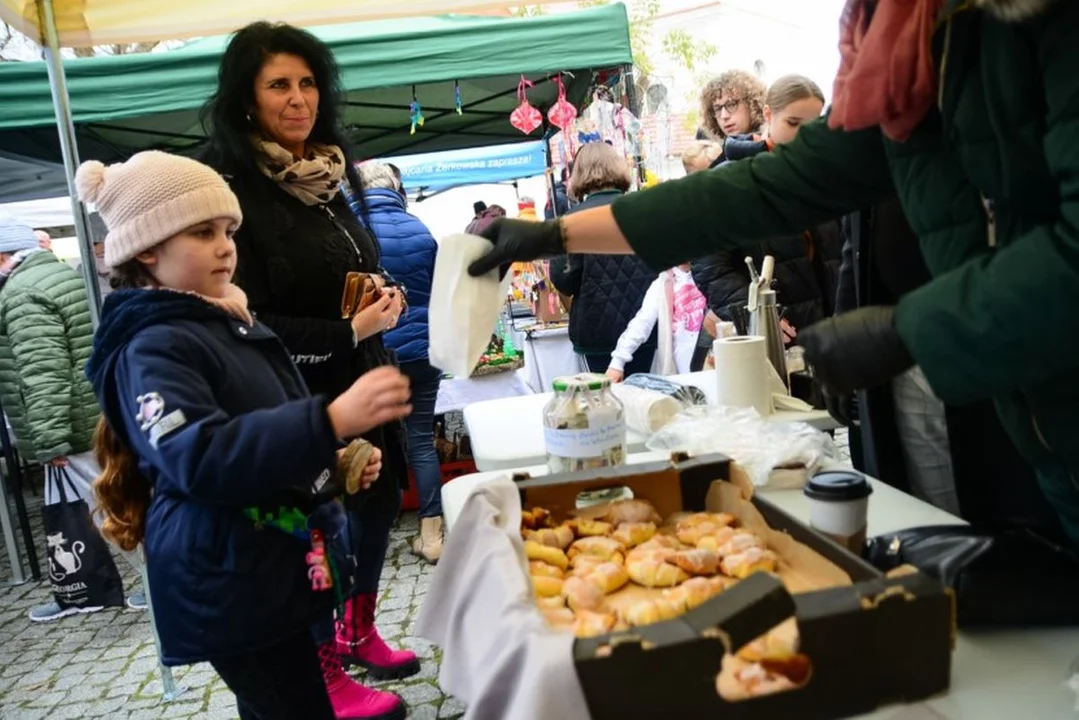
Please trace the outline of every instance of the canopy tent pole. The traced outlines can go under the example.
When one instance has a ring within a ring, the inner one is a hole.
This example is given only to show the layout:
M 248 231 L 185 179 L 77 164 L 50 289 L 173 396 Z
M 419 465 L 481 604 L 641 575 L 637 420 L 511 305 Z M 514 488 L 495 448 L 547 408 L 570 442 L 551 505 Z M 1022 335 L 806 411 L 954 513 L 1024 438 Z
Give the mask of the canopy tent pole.
M 42 48 L 49 79 L 66 177 L 80 253 L 83 277 L 86 284 L 91 321 L 95 331 L 100 321 L 101 298 L 92 239 L 85 207 L 79 199 L 75 185 L 75 175 L 79 162 L 75 128 L 60 50 L 53 0 L 38 0 L 39 21 L 44 41 Z M 148 604 L 148 612 L 163 684 L 163 698 L 166 702 L 176 699 L 185 689 L 177 687 L 170 669 L 163 665 L 160 644 L 152 611 L 149 605 L 150 590 L 144 561 L 141 568 L 142 581 Z
M 79 161 L 77 149 L 75 128 L 71 111 L 64 69 L 62 63 L 54 9 L 53 0 L 38 0 L 39 21 L 44 39 L 43 53 L 46 64 L 56 118 L 63 161 L 81 259 L 82 274 L 86 285 L 92 325 L 96 330 L 100 319 L 101 299 L 92 240 L 85 208 L 78 198 L 74 180 Z

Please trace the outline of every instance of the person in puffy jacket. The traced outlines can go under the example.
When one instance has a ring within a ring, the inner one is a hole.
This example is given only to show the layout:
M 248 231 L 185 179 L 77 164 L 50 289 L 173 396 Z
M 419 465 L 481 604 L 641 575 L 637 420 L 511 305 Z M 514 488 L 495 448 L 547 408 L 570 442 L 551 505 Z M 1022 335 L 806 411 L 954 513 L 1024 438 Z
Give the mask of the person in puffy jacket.
M 720 320 L 735 322 L 740 332 L 745 332 L 747 321 L 744 310 L 747 301 L 750 275 L 744 259 L 749 255 L 759 270 L 765 255 L 772 255 L 776 261 L 774 278 L 778 301 L 782 308 L 781 326 L 787 342 L 793 341 L 799 328 L 807 326 L 833 313 L 842 245 L 838 223 L 831 222 L 789 238 L 776 238 L 762 241 L 751 251 L 722 251 L 693 263 L 694 280 L 707 297 L 710 309 Z M 743 135 L 728 137 L 724 144 L 723 163 L 734 162 L 772 149 L 793 139 L 803 124 L 819 116 L 824 106 L 823 93 L 813 81 L 803 76 L 791 75 L 779 78 L 768 88 L 763 113 L 765 123 L 763 135 Z
M 91 484 L 100 471 L 90 451 L 99 409 L 92 389 L 82 374 L 91 349 L 92 329 L 87 295 L 81 276 L 42 245 L 39 233 L 9 217 L 0 216 L 0 392 L 19 452 L 25 459 L 65 470 L 66 479 L 92 510 L 95 506 Z M 102 606 L 62 604 L 54 600 L 29 610 L 29 618 L 36 622 L 52 621 L 72 614 L 99 611 Z M 130 606 L 145 609 L 145 598 L 140 591 L 127 599 Z M 139 567 L 137 552 L 124 554 L 132 566 Z M 47 481 L 45 497 L 49 497 Z
M 170 666 L 209 661 L 236 696 L 240 718 L 302 717 L 331 720 L 334 716 L 311 628 L 313 621 L 334 605 L 347 578 L 344 509 L 326 497 L 336 491 L 332 475 L 339 443 L 408 413 L 408 381 L 395 368 L 382 368 L 365 375 L 338 397 L 311 396 L 284 346 L 269 328 L 251 317 L 244 293 L 231 282 L 237 264 L 234 234 L 242 219 L 238 200 L 218 173 L 191 159 L 150 151 L 108 168 L 94 161 L 80 167 L 76 180 L 81 200 L 94 203 L 109 226 L 105 255 L 119 288 L 108 297 L 86 371 L 103 410 L 94 447 L 105 471 L 94 486 L 105 516 L 103 533 L 127 551 L 143 540 L 163 662 Z M 371 484 L 382 467 L 377 449 L 362 470 L 362 483 Z
M 384 336 L 385 345 L 396 352 L 401 369 L 411 380 L 413 411 L 406 420 L 408 460 L 416 481 L 420 500 L 419 513 L 422 531 L 412 544 L 413 552 L 432 563 L 437 562 L 442 550 L 441 470 L 434 444 L 434 413 L 442 372 L 428 363 L 428 313 L 432 281 L 438 245 L 428 229 L 421 220 L 408 212 L 403 192 L 391 165 L 369 161 L 360 167 L 368 211 L 368 227 L 381 247 L 383 268 L 408 291 L 409 304 L 396 326 Z
M 603 374 L 609 367 L 620 336 L 640 308 L 645 295 L 656 275 L 642 262 L 633 256 L 575 255 L 551 259 L 550 279 L 558 291 L 574 299 L 570 309 L 569 336 L 575 352 L 583 356 L 590 371 Z M 614 148 L 602 142 L 584 144 L 578 151 L 570 181 L 570 194 L 580 201 L 567 215 L 612 203 L 629 189 L 632 181 L 629 166 Z M 657 333 L 653 328 L 624 368 L 624 375 L 649 372 L 657 346 Z

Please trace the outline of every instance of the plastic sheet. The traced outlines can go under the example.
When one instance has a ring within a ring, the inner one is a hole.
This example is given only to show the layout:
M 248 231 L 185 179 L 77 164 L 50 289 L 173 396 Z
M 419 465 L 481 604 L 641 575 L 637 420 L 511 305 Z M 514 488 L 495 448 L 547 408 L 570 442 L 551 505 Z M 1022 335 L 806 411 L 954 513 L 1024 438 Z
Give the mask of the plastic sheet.
M 668 379 L 662 376 L 648 373 L 640 373 L 629 376 L 622 384 L 639 388 L 650 390 L 668 395 L 688 406 L 695 405 L 708 405 L 707 395 L 700 388 L 688 385 L 683 385 Z
M 654 434 L 647 444 L 649 450 L 666 453 L 681 451 L 694 455 L 718 452 L 725 454 L 737 461 L 747 472 L 755 486 L 780 487 L 779 481 L 772 481 L 775 469 L 804 466 L 810 474 L 838 457 L 834 444 L 828 435 L 804 423 L 781 423 L 765 421 L 753 409 L 738 409 L 721 406 L 696 406 L 688 408 L 665 427 Z

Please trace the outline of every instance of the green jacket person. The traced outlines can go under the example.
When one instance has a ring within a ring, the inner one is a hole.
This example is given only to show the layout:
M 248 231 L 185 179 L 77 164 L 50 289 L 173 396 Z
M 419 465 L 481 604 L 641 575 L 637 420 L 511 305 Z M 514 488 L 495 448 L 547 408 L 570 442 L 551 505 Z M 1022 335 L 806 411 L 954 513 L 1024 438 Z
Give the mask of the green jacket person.
M 845 10 L 841 65 L 829 116 L 802 129 L 794 141 L 766 154 L 625 196 L 612 205 L 543 224 L 503 221 L 485 231 L 495 248 L 469 270 L 478 274 L 509 262 L 568 252 L 636 253 L 658 270 L 719 250 L 751 245 L 759 239 L 794 232 L 898 194 L 935 279 L 888 308 L 865 308 L 818 324 L 799 334 L 808 356 L 825 385 L 837 393 L 880 384 L 917 362 L 940 398 L 951 405 L 991 397 L 1011 438 L 1038 473 L 1039 484 L 1079 548 L 1079 324 L 1074 314 L 1079 308 L 1079 2 L 1064 0 L 851 0 Z

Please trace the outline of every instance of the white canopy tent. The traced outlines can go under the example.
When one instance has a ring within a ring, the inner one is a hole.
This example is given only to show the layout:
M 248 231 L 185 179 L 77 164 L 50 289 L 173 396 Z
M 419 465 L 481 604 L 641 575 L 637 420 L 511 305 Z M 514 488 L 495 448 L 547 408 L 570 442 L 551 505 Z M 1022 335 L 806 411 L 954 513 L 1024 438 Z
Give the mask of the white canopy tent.
M 82 47 L 107 44 L 122 44 L 226 34 L 256 19 L 283 21 L 302 26 L 330 24 L 395 17 L 463 13 L 502 8 L 521 4 L 504 0 L 344 0 L 195 0 L 25 0 L 0 0 L 0 18 L 41 45 L 47 45 L 49 25 L 55 25 L 58 44 L 63 47 Z M 50 22 L 42 11 L 44 5 L 51 5 L 55 23 Z M 549 4 L 558 0 L 539 0 L 530 4 Z

